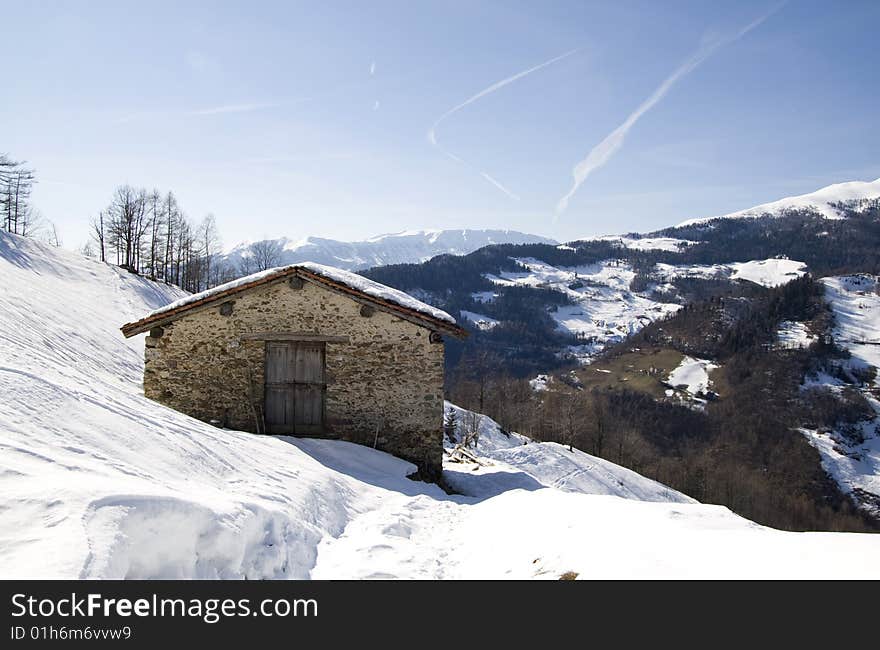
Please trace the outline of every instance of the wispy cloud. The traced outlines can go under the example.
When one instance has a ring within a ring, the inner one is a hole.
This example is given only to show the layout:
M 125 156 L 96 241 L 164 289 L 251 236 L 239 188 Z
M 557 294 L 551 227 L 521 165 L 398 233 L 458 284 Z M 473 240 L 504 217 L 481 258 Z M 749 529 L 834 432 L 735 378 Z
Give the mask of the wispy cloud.
M 348 160 L 358 158 L 361 154 L 354 151 L 317 151 L 319 152 L 302 153 L 286 155 L 264 156 L 246 158 L 240 161 L 241 164 L 252 165 L 270 165 L 319 161 L 342 160 Z
M 161 118 L 199 117 L 207 116 L 254 112 L 284 106 L 291 106 L 313 100 L 309 97 L 283 103 L 252 103 L 230 104 L 187 110 L 161 110 L 136 112 L 123 116 L 115 121 L 118 125 L 142 120 Z
M 722 47 L 735 42 L 760 25 L 781 8 L 784 3 L 781 3 L 740 30 L 728 36 L 714 39 L 706 42 L 668 77 L 663 82 L 622 124 L 615 129 L 590 151 L 588 155 L 575 166 L 572 172 L 573 184 L 568 193 L 559 200 L 556 209 L 557 216 L 566 210 L 571 199 L 590 174 L 607 163 L 621 147 L 629 131 L 641 117 L 661 100 L 677 82 L 695 69 L 715 52 Z
M 376 64 L 374 60 L 370 65 L 369 72 L 370 76 L 376 75 L 375 74 L 376 68 Z
M 577 48 L 535 66 L 522 71 L 495 83 L 448 110 L 435 121 L 427 133 L 427 137 L 430 143 L 451 159 L 475 171 L 500 190 L 515 200 L 519 200 L 519 197 L 486 172 L 477 169 L 439 144 L 437 137 L 437 130 L 441 123 L 457 112 L 472 103 L 530 74 L 577 53 Z

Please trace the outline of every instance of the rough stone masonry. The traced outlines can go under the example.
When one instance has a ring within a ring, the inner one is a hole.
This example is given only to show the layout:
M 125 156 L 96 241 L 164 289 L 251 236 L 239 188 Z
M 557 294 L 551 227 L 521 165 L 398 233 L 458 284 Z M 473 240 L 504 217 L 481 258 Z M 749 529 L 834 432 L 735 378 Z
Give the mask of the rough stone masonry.
M 172 321 L 153 328 L 146 337 L 144 387 L 146 396 L 182 412 L 223 427 L 260 433 L 266 430 L 263 422 L 265 341 L 247 338 L 259 333 L 284 332 L 313 333 L 333 340 L 326 341 L 326 436 L 375 447 L 415 463 L 427 477 L 439 477 L 442 455 L 443 385 L 444 346 L 441 338 L 429 329 L 311 282 L 283 278 L 242 292 L 221 303 L 187 311 Z

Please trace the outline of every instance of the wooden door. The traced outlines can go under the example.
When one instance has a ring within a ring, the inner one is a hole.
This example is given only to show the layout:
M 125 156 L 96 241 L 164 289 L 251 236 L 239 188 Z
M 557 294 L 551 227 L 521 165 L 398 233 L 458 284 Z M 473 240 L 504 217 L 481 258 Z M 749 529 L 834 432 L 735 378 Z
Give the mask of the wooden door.
M 266 429 L 268 433 L 311 435 L 323 433 L 324 428 L 325 364 L 325 343 L 289 341 L 267 341 L 265 364 L 265 409 Z

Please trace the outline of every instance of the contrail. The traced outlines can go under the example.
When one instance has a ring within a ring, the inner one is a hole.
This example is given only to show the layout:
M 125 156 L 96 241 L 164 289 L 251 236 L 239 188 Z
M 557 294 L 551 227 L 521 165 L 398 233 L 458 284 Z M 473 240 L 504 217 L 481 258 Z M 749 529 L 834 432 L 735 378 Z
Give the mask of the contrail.
M 249 104 L 238 104 L 218 106 L 204 109 L 189 111 L 185 114 L 193 116 L 201 116 L 231 113 L 251 112 L 275 107 L 279 105 L 272 103 L 251 103 Z
M 513 199 L 519 201 L 521 198 L 503 185 L 497 180 L 485 172 L 479 172 L 481 176 L 493 185 Z
M 559 200 L 556 209 L 556 218 L 567 209 L 570 200 L 589 175 L 607 163 L 622 145 L 628 132 L 641 117 L 662 99 L 677 82 L 696 68 L 720 48 L 736 41 L 760 25 L 785 4 L 781 3 L 737 32 L 704 45 L 681 65 L 620 125 L 591 150 L 587 156 L 573 168 L 573 184 L 568 193 Z
M 515 200 L 519 200 L 518 196 L 505 187 L 501 183 L 485 172 L 478 170 L 459 157 L 442 147 L 438 142 L 436 132 L 440 124 L 449 117 L 463 108 L 483 97 L 496 91 L 513 82 L 534 72 L 568 57 L 577 52 L 580 48 L 576 48 L 556 57 L 497 82 L 493 84 L 450 109 L 438 118 L 427 132 L 427 137 L 430 143 L 451 159 L 468 167 L 477 172 L 496 187 Z

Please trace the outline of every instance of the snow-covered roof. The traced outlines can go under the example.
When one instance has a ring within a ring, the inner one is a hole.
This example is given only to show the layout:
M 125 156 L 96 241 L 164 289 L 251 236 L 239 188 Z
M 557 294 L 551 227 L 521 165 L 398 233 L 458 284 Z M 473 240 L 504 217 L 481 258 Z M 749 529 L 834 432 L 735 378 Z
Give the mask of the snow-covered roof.
M 155 310 L 136 322 L 126 324 L 121 328 L 125 336 L 131 336 L 144 331 L 154 324 L 194 307 L 214 302 L 239 292 L 283 278 L 295 275 L 327 285 L 366 299 L 380 307 L 422 318 L 448 332 L 461 336 L 466 335 L 465 331 L 457 326 L 455 319 L 444 311 L 420 301 L 404 292 L 379 283 L 349 271 L 311 262 L 302 262 L 289 265 L 277 267 L 249 275 L 185 297 Z

